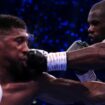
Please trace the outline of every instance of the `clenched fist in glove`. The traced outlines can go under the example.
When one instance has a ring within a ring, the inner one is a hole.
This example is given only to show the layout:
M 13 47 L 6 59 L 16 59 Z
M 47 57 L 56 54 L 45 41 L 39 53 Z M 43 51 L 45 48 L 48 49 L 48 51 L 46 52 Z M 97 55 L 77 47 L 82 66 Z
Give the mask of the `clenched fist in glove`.
M 42 52 L 42 50 L 32 49 L 31 48 L 27 55 L 28 57 L 27 64 L 29 71 L 29 72 L 31 76 L 31 77 L 35 79 L 36 78 L 40 75 L 41 75 L 42 72 L 47 70 L 47 59 L 45 53 L 44 55 L 45 51 Z
M 59 71 L 66 70 L 67 62 L 66 56 L 66 52 L 49 53 L 49 55 L 46 51 L 35 49 L 30 49 L 30 50 L 27 55 L 28 57 L 27 63 L 29 70 L 29 74 L 30 72 L 32 77 L 36 77 L 40 75 L 43 71 Z

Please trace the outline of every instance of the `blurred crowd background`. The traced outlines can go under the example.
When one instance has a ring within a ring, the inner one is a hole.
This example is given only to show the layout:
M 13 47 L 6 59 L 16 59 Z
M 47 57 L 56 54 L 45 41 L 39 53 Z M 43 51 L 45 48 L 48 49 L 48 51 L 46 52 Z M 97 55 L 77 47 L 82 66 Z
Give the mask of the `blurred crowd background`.
M 0 14 L 10 14 L 15 15 L 23 19 L 26 23 L 28 27 L 28 31 L 31 36 L 29 42 L 30 40 L 30 47 L 32 48 L 36 48 L 45 50 L 49 52 L 65 51 L 75 40 L 80 40 L 87 41 L 88 43 L 89 37 L 88 39 L 88 34 L 87 30 L 88 26 L 87 19 L 88 13 L 92 5 L 101 0 L 0 0 Z M 72 71 L 66 71 L 68 72 L 63 73 L 65 72 L 57 73 L 59 72 L 53 72 L 52 74 L 58 77 L 63 77 L 73 79 L 77 79 L 75 75 Z M 51 105 L 44 102 L 41 102 L 39 99 L 35 105 Z M 101 74 L 103 73 L 98 73 L 102 79 L 105 76 Z M 72 104 L 74 105 L 83 105 L 79 103 L 80 104 Z

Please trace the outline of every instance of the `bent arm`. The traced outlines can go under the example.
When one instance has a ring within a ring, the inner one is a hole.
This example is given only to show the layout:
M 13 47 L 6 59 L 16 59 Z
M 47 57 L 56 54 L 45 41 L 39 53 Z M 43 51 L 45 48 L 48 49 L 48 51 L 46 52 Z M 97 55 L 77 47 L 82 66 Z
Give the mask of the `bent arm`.
M 101 82 L 89 82 L 81 83 L 76 81 L 65 79 L 52 77 L 51 75 L 45 73 L 42 81 L 44 82 L 40 82 L 41 88 L 39 97 L 40 99 L 50 103 L 57 104 L 69 104 L 75 102 L 79 102 L 88 103 L 88 105 L 99 103 L 102 104 L 100 103 L 105 103 L 105 84 Z
M 78 69 L 82 70 L 80 69 L 85 70 L 83 69 L 87 70 L 91 68 L 96 70 L 98 69 L 105 68 L 105 43 L 101 42 L 102 43 L 95 44 L 91 46 L 84 48 L 74 51 L 70 52 L 67 52 L 68 67 L 70 70 L 70 68 L 73 69 L 77 69 L 78 71 Z

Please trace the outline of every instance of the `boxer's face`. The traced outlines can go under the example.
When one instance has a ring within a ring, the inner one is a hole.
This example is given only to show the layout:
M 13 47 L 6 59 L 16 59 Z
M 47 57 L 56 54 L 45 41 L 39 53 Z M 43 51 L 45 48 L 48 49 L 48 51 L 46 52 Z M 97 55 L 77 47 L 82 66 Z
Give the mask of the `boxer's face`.
M 12 63 L 8 61 L 11 61 L 25 63 L 27 58 L 25 54 L 26 54 L 26 53 L 29 49 L 27 45 L 27 41 L 28 35 L 25 29 L 17 28 L 12 28 L 8 33 L 8 35 L 3 35 L 0 33 L 1 34 L 0 38 L 1 36 L 0 40 L 1 38 L 0 43 L 0 55 L 2 58 L 10 63 Z
M 89 36 L 91 40 L 91 42 L 96 43 L 101 41 L 105 39 L 105 17 L 102 12 L 103 11 L 101 11 L 97 9 L 95 10 L 91 10 L 89 13 L 88 17 L 89 29 L 88 27 Z

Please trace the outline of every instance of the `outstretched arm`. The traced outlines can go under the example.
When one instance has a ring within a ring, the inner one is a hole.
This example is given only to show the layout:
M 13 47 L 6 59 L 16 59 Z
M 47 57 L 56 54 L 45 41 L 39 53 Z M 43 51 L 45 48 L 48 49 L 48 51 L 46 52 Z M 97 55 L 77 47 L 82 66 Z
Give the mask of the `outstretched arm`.
M 105 68 L 105 43 L 103 42 L 99 43 L 98 43 L 88 47 L 80 49 L 75 51 L 69 52 L 67 52 L 68 66 L 68 68 L 77 69 L 78 71 L 78 69 L 82 70 L 86 69 L 84 70 L 88 69 L 87 70 L 91 68 L 96 70 L 98 69 Z
M 62 70 L 66 70 L 66 62 L 67 60 L 67 67 L 68 67 L 67 69 L 71 69 L 82 70 L 86 71 L 90 69 L 96 69 L 94 70 L 101 69 L 105 68 L 105 43 L 103 42 L 99 42 L 101 43 L 94 44 L 94 45 L 83 48 L 73 51 L 68 52 L 64 52 L 50 53 L 45 56 L 43 54 L 39 54 L 35 51 L 31 51 L 30 49 L 30 52 L 28 54 L 28 58 L 31 58 L 29 59 L 28 59 L 29 65 L 28 63 L 29 67 L 36 69 L 36 71 L 41 71 L 42 73 L 43 69 L 49 71 Z
M 57 104 L 69 104 L 75 102 L 82 102 L 87 104 L 87 103 L 91 105 L 92 104 L 98 104 L 105 103 L 105 84 L 101 82 L 87 82 L 81 83 L 76 81 L 65 79 L 52 77 L 52 76 L 46 73 L 45 72 L 43 76 L 41 80 L 40 78 L 40 82 L 39 82 L 41 86 L 40 93 L 39 97 L 40 99 L 50 103 Z
M 100 104 L 104 103 L 105 105 L 105 83 L 99 82 L 86 82 L 82 83 L 75 81 L 61 78 L 57 78 L 50 75 L 46 73 L 44 73 L 39 79 L 37 82 L 31 81 L 32 82 L 20 83 L 11 83 L 2 85 L 3 91 L 3 96 L 0 105 L 30 105 L 33 100 L 37 95 L 40 99 L 52 104 L 69 104 L 75 102 L 79 102 L 88 103 L 88 105 L 95 104 Z

